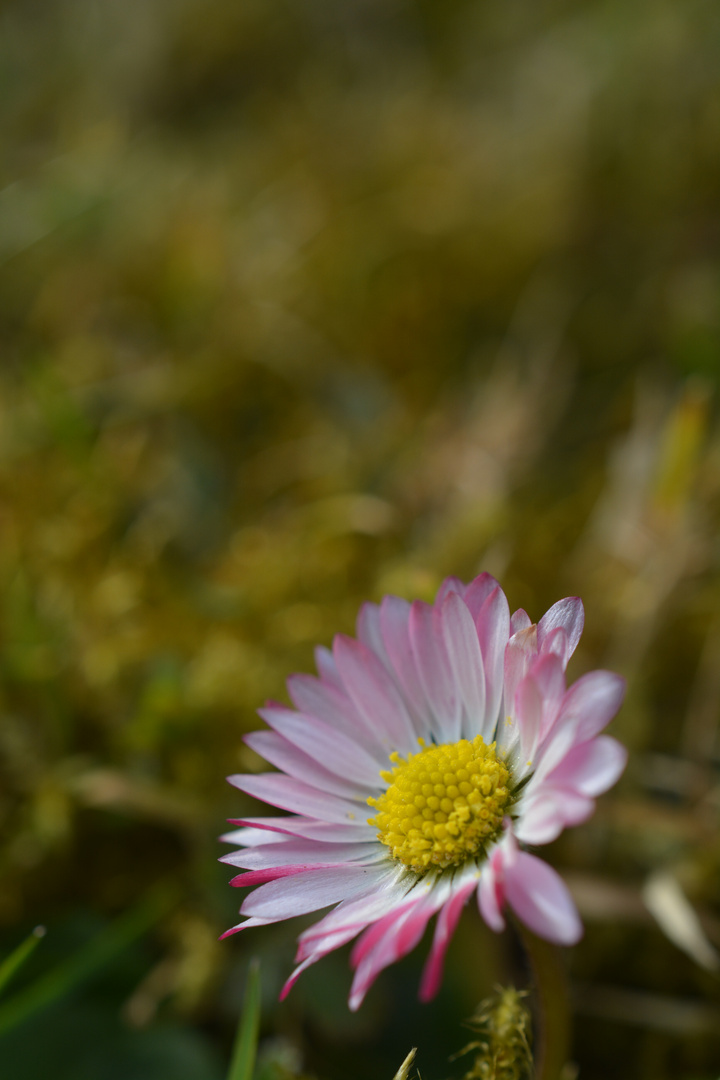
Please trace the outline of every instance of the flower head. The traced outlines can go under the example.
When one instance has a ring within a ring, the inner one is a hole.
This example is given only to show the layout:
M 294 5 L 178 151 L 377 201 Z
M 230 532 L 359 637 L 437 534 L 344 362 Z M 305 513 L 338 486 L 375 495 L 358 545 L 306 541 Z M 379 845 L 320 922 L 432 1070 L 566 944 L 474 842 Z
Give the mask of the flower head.
M 349 1007 L 357 1009 L 378 973 L 417 945 L 431 917 L 439 916 L 419 993 L 427 1001 L 439 988 L 445 951 L 466 901 L 476 892 L 481 914 L 493 931 L 503 930 L 506 904 L 532 931 L 555 943 L 573 944 L 583 931 L 570 893 L 555 870 L 524 847 L 545 844 L 592 814 L 595 797 L 613 785 L 625 767 L 626 751 L 616 740 L 598 734 L 618 711 L 625 690 L 622 678 L 605 670 L 589 672 L 567 689 L 565 670 L 583 629 L 583 607 L 578 597 L 561 600 L 535 625 L 522 609 L 510 616 L 507 600 L 494 578 L 483 573 L 467 586 L 453 577 L 444 582 L 433 605 L 386 596 L 380 605 L 365 604 L 359 614 L 356 639 L 336 636 L 332 651 L 317 649 L 318 677 L 294 675 L 287 682 L 294 709 L 271 703 L 259 712 L 271 730 L 251 733 L 245 741 L 280 771 L 228 778 L 243 792 L 287 811 L 290 815 L 244 819 L 223 839 L 243 846 L 223 860 L 246 871 L 231 882 L 242 887 L 257 886 L 240 907 L 245 920 L 228 933 L 331 907 L 331 911 L 300 936 L 296 968 L 282 992 L 286 994 L 304 969 L 360 934 L 350 958 L 355 971 Z

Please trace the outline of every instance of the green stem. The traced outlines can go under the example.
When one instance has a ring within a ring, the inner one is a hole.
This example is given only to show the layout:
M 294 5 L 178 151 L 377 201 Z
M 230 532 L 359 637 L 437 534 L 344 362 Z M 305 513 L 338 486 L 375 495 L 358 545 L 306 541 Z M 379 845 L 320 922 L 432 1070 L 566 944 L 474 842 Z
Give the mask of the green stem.
M 515 925 L 525 949 L 532 972 L 538 1012 L 538 1032 L 534 1057 L 535 1061 L 535 1080 L 560 1080 L 569 1057 L 571 1024 L 567 976 L 560 948 L 538 937 L 516 920 Z
M 230 1068 L 227 1080 L 252 1080 L 258 1041 L 260 1018 L 260 980 L 259 961 L 252 959 L 249 968 L 241 1018 L 235 1041 Z

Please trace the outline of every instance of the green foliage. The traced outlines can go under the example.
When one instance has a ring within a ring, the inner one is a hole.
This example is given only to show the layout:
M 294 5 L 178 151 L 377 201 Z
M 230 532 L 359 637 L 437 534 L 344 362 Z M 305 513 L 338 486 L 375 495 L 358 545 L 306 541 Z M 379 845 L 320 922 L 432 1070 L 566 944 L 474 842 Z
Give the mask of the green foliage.
M 252 1080 L 256 1056 L 259 1031 L 261 1002 L 260 993 L 260 969 L 258 961 L 253 961 L 250 965 L 242 1012 L 227 1080 Z
M 16 947 L 13 951 L 0 965 L 0 992 L 4 990 L 6 986 L 36 948 L 45 933 L 45 927 L 38 926 L 27 938 Z

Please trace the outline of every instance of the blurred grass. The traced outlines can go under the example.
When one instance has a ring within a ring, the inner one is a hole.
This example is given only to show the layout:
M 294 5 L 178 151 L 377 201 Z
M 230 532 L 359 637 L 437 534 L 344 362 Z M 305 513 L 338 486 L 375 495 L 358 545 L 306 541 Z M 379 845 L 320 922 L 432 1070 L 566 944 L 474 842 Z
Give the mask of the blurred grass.
M 589 621 L 573 672 L 608 665 L 628 676 L 631 694 L 614 730 L 633 750 L 628 775 L 587 826 L 564 837 L 551 852 L 582 903 L 588 934 L 571 959 L 578 1009 L 575 1051 L 583 1076 L 717 1078 L 717 981 L 669 942 L 642 905 L 641 885 L 659 867 L 677 877 L 715 945 L 719 943 L 720 463 L 717 387 L 720 370 L 720 13 L 706 0 L 649 2 L 346 0 L 195 1 L 31 0 L 0 12 L 0 577 L 0 924 L 5 954 L 34 926 L 91 911 L 111 919 L 167 881 L 184 897 L 129 983 L 119 968 L 99 1019 L 92 994 L 73 1003 L 91 1065 L 63 1051 L 75 1076 L 141 1075 L 163 1076 L 190 1038 L 200 1078 L 230 1054 L 248 948 L 263 954 L 265 1026 L 322 1076 L 389 1075 L 415 1043 L 423 1075 L 445 1076 L 456 1024 L 518 959 L 467 914 L 451 955 L 446 986 L 432 1014 L 414 1005 L 415 958 L 384 976 L 358 1018 L 345 1014 L 346 956 L 328 957 L 277 1011 L 272 1002 L 289 967 L 295 927 L 268 928 L 246 942 L 216 943 L 238 905 L 214 859 L 224 818 L 249 810 L 222 777 L 261 764 L 240 742 L 265 696 L 282 696 L 286 674 L 311 667 L 313 644 L 351 630 L 359 603 L 389 591 L 428 598 L 443 575 L 491 570 L 535 619 L 560 595 L 582 594 Z M 47 1062 L 34 1044 L 14 1058 L 17 1078 L 46 1075 Z

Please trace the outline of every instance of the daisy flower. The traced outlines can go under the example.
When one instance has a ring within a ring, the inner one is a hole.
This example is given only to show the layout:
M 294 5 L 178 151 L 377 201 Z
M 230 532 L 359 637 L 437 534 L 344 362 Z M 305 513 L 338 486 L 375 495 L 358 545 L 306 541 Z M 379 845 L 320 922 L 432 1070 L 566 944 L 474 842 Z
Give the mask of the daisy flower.
M 245 871 L 231 881 L 238 887 L 256 886 L 239 909 L 245 920 L 227 934 L 331 907 L 331 911 L 300 935 L 295 969 L 283 989 L 283 998 L 304 969 L 359 935 L 350 958 L 355 972 L 348 1004 L 356 1010 L 379 972 L 416 947 L 433 915 L 438 917 L 420 988 L 421 999 L 430 1000 L 440 985 L 445 951 L 466 902 L 475 893 L 483 919 L 495 931 L 503 930 L 506 904 L 536 935 L 566 946 L 579 940 L 583 927 L 566 885 L 548 864 L 524 848 L 552 842 L 564 828 L 587 820 L 594 808 L 594 798 L 614 784 L 626 764 L 626 751 L 616 740 L 600 734 L 623 702 L 624 680 L 609 671 L 591 671 L 566 688 L 565 669 L 583 631 L 583 605 L 577 597 L 558 601 L 535 626 L 523 609 L 510 615 L 506 597 L 493 577 L 484 573 L 467 585 L 452 577 L 444 581 L 433 605 L 390 596 L 360 609 L 356 640 L 339 634 L 331 649 L 316 650 L 318 677 L 294 674 L 287 682 L 294 709 L 270 702 L 260 713 L 270 729 L 249 734 L 245 741 L 279 771 L 228 778 L 242 792 L 291 813 L 234 821 L 240 828 L 222 838 L 243 847 L 222 860 Z

